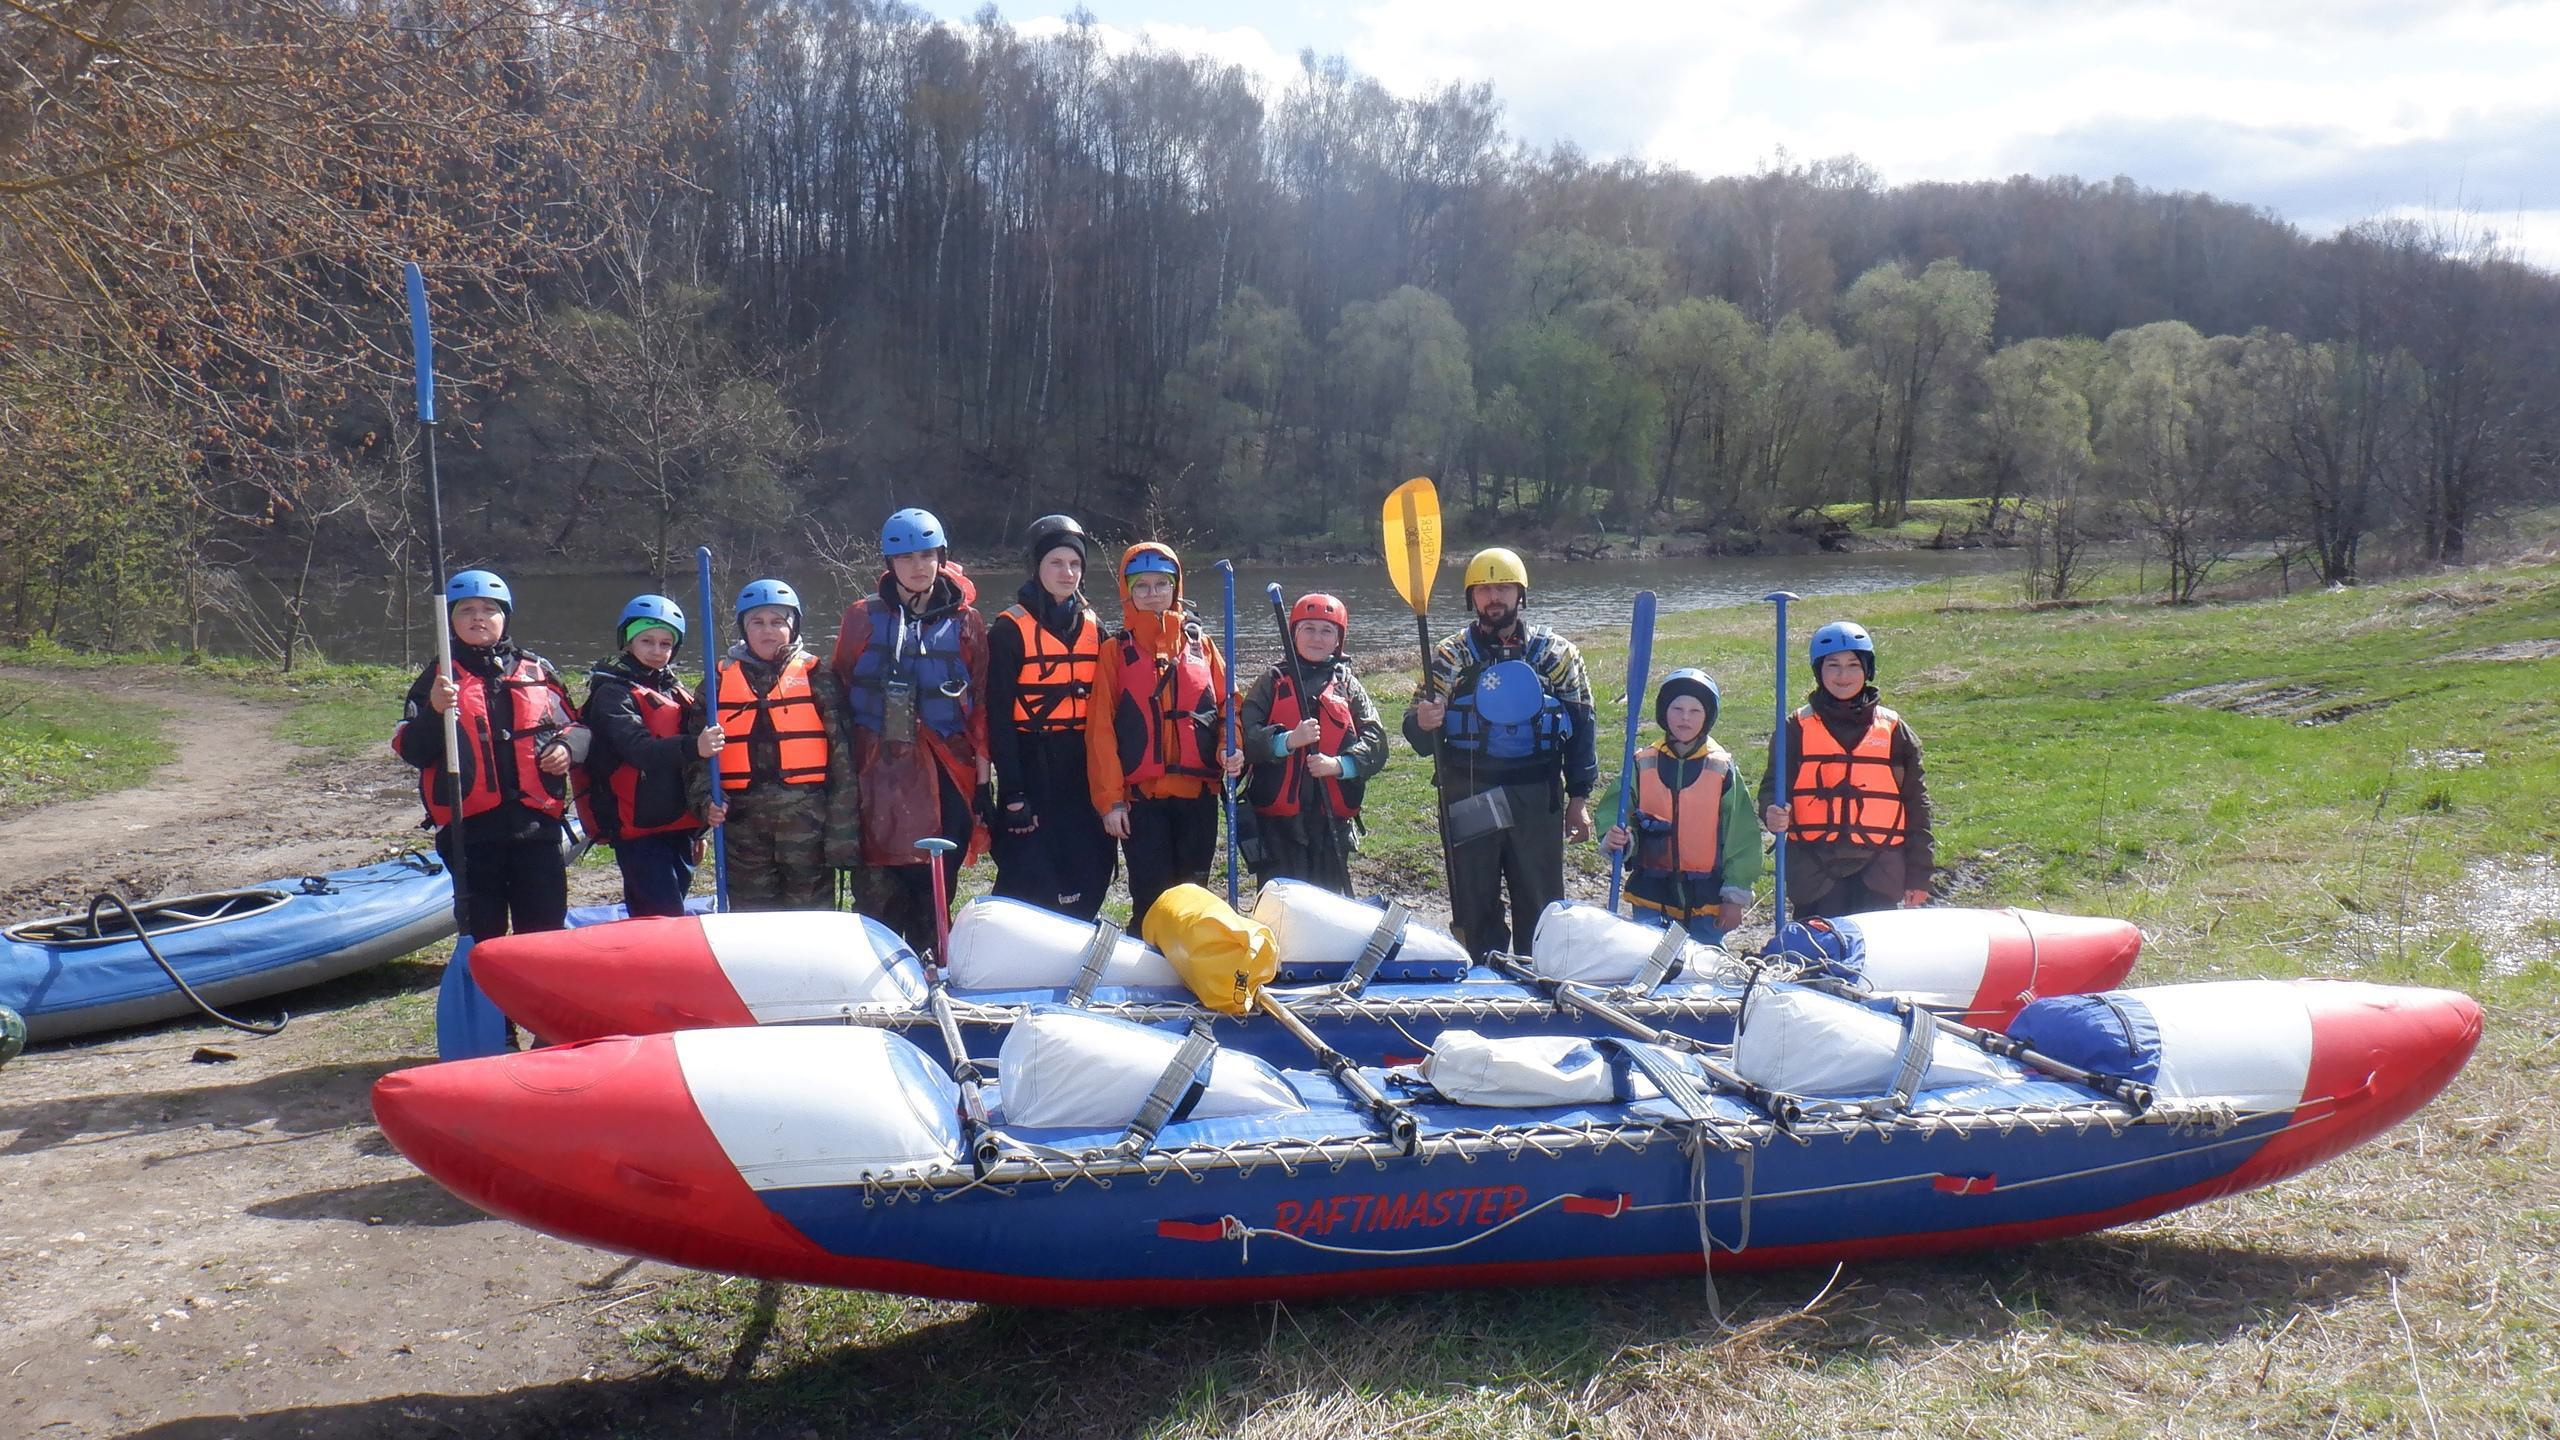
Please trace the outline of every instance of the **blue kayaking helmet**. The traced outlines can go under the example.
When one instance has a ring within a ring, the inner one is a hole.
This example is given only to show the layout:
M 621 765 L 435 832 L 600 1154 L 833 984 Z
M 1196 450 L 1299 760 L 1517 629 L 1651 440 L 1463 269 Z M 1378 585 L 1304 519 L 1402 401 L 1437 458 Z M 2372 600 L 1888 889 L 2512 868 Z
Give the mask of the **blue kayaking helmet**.
M 1666 675 L 1655 692 L 1654 714 L 1657 724 L 1667 732 L 1667 714 L 1671 701 L 1684 696 L 1696 699 L 1703 705 L 1706 716 L 1705 730 L 1712 730 L 1720 711 L 1720 691 L 1715 681 L 1703 670 L 1693 667 L 1682 667 Z
M 800 598 L 792 587 L 779 579 L 765 578 L 751 582 L 739 592 L 734 612 L 743 639 L 743 621 L 749 611 L 766 606 L 778 606 L 790 609 L 792 616 L 792 633 L 796 637 L 799 632 L 803 615 Z
M 654 594 L 644 594 L 633 598 L 623 608 L 617 621 L 616 636 L 619 644 L 627 646 L 639 632 L 648 628 L 660 627 L 672 630 L 680 646 L 687 633 L 686 618 L 680 606 L 670 598 Z
M 1808 647 L 1809 661 L 1818 670 L 1825 656 L 1840 652 L 1850 652 L 1860 656 L 1862 668 L 1870 680 L 1875 674 L 1875 648 L 1871 636 L 1862 626 L 1852 622 L 1833 622 L 1822 627 L 1813 634 Z
M 947 541 L 942 523 L 931 512 L 911 507 L 894 512 L 885 522 L 881 534 L 881 546 L 884 559 L 915 553 L 946 548 Z
M 1131 556 L 1124 567 L 1123 576 L 1158 573 L 1180 577 L 1180 567 L 1174 557 L 1156 549 L 1145 549 Z
M 495 602 L 505 614 L 512 615 L 512 597 L 510 588 L 505 580 L 493 572 L 481 568 L 454 573 L 445 584 L 445 598 L 448 609 L 466 599 L 486 599 Z

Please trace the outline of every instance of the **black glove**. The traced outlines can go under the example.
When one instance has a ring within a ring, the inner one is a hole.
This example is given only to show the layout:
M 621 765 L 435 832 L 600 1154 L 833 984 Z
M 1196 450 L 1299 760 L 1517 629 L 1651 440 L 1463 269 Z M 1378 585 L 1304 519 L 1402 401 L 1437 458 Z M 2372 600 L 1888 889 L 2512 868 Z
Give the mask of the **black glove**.
M 988 824 L 1008 835 L 1028 835 L 1039 828 L 1039 812 L 1032 810 L 1032 798 L 1017 789 L 1002 789 L 996 795 L 996 808 L 988 817 Z

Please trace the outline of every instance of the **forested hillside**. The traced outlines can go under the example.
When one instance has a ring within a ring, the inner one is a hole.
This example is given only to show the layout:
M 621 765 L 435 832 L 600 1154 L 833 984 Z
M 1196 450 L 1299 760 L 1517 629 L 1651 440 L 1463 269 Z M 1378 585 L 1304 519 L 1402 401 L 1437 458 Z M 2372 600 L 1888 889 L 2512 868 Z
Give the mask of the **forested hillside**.
M 570 7 L 477 0 L 185 0 L 150 8 L 72 0 L 0 18 L 0 468 L 0 629 L 123 641 L 238 596 L 243 565 L 273 578 L 341 564 L 426 570 L 420 444 L 406 404 L 398 262 L 419 258 L 436 297 L 444 391 L 443 471 L 454 549 L 487 560 L 661 558 L 705 540 L 750 553 L 853 553 L 886 508 L 925 502 L 990 549 L 1035 513 L 1068 508 L 1109 532 L 1161 527 L 1241 546 L 1293 537 L 1361 541 L 1382 491 L 1410 473 L 1438 476 L 1466 535 L 1692 531 L 1749 547 L 1844 501 L 1889 522 L 1915 497 L 1980 497 L 1987 525 L 2029 547 L 2040 588 L 2066 594 L 2095 538 L 2144 535 L 2184 599 L 2232 552 L 2272 544 L 2331 581 L 2355 579 L 2375 536 L 2415 560 L 2456 560 L 2501 509 L 2551 497 L 2560 417 L 2560 280 L 2512 261 L 2484 225 L 2386 222 L 2313 238 L 2240 201 L 2068 177 L 1889 188 L 1849 156 L 1716 178 L 1514 144 L 1491 86 L 1405 98 L 1315 56 L 1285 93 L 1192 56 L 1107 52 L 1089 27 L 1034 42 L 992 17 L 958 28 L 870 0 L 708 0 Z

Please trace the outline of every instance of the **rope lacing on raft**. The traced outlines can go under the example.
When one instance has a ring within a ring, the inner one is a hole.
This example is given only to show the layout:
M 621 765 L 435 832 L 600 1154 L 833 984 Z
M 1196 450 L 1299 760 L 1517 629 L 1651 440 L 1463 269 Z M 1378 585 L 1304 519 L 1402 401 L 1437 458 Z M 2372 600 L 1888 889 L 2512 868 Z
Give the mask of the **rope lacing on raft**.
M 2067 1130 L 2078 1136 L 2102 1130 L 2112 1136 L 2146 1124 L 2219 1135 L 2246 1120 L 2284 1111 L 2243 1111 L 2222 1102 L 2167 1101 L 2138 1116 L 2114 1102 L 2083 1101 L 2064 1104 L 1913 1111 L 1889 1118 L 1858 1114 L 1812 1117 L 1790 1128 L 1758 1115 L 1695 1122 L 1671 1118 L 1570 1125 L 1549 1122 L 1441 1129 L 1424 1136 L 1411 1158 L 1423 1165 L 1451 1160 L 1469 1166 L 1482 1159 L 1559 1158 L 1578 1152 L 1606 1153 L 1618 1147 L 1639 1155 L 1660 1139 L 1746 1153 L 1784 1138 L 1806 1147 L 1819 1139 L 1970 1138 Z M 1379 1172 L 1405 1157 L 1387 1138 L 1375 1135 L 1265 1139 L 1159 1148 L 1135 1159 L 1110 1146 L 1075 1152 L 1036 1144 L 994 1129 L 1004 1162 L 958 1187 L 941 1173 L 862 1176 L 865 1201 L 931 1198 L 941 1202 L 982 1187 L 1008 1193 L 1021 1186 L 1046 1184 L 1059 1192 L 1078 1182 L 1105 1188 L 1118 1179 L 1143 1179 L 1152 1185 L 1173 1175 L 1198 1183 L 1223 1172 L 1245 1179 L 1269 1165 L 1291 1179 L 1311 1166 L 1335 1173 L 1364 1160 Z

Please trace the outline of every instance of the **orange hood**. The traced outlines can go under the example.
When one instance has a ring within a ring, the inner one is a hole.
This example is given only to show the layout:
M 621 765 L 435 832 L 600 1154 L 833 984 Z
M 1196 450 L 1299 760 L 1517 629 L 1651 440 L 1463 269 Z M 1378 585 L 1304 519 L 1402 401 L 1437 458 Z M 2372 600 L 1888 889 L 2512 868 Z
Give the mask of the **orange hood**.
M 1173 548 L 1160 542 L 1146 541 L 1130 545 L 1123 554 L 1114 574 L 1122 604 L 1124 625 L 1143 652 L 1155 655 L 1168 655 L 1179 647 L 1187 615 L 1182 563 Z M 1143 553 L 1161 554 L 1175 565 L 1173 600 L 1167 611 L 1157 614 L 1139 610 L 1130 599 L 1127 570 L 1130 562 Z

